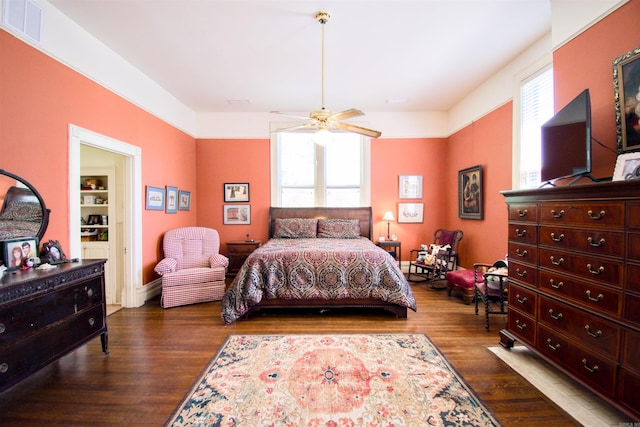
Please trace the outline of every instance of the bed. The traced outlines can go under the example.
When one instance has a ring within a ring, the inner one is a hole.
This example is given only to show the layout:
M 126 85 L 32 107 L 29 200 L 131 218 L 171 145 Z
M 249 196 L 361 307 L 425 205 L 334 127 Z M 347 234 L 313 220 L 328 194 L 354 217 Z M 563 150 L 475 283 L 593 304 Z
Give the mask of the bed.
M 3 198 L 2 205 L 0 212 L 0 240 L 9 240 L 21 237 L 29 237 L 38 236 L 43 220 L 42 207 L 38 199 L 30 189 L 12 186 L 7 191 Z
M 390 312 L 399 318 L 407 318 L 407 308 L 416 311 L 416 303 L 409 284 L 394 259 L 385 251 L 372 242 L 372 219 L 371 208 L 272 208 L 269 217 L 269 240 L 249 256 L 224 294 L 222 301 L 222 316 L 225 324 L 229 324 L 250 313 L 267 308 L 380 308 Z

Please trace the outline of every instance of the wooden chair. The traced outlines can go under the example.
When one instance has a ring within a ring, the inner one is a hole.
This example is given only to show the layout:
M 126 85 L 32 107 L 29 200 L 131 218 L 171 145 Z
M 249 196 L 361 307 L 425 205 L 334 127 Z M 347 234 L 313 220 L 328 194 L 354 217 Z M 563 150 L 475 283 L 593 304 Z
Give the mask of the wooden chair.
M 408 273 L 408 280 L 414 282 L 445 280 L 447 272 L 457 269 L 458 246 L 463 237 L 463 232 L 460 230 L 455 230 L 437 229 L 434 233 L 434 242 L 431 246 L 429 255 L 433 255 L 428 261 L 420 257 L 419 253 L 424 251 L 420 249 L 412 249 L 410 252 L 410 261 Z M 418 275 L 418 279 L 414 278 Z
M 477 316 L 479 312 L 479 303 L 481 300 L 485 308 L 485 328 L 487 332 L 490 329 L 489 316 L 493 314 L 499 314 L 503 315 L 507 314 L 508 276 L 507 272 L 493 271 L 490 270 L 508 267 L 504 261 L 496 261 L 493 265 L 489 264 L 479 263 L 474 264 L 475 302 L 475 312 Z

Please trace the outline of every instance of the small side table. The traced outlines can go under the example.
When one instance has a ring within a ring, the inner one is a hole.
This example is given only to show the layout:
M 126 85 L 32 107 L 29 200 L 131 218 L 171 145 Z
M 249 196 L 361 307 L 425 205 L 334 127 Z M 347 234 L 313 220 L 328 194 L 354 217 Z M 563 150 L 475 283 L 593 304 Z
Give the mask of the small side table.
M 256 249 L 261 246 L 262 242 L 260 241 L 230 241 L 226 243 L 229 260 L 229 264 L 227 270 L 227 277 L 234 277 L 238 272 L 249 255 Z
M 382 248 L 393 256 L 398 262 L 399 267 L 401 268 L 401 241 L 377 241 L 376 245 Z

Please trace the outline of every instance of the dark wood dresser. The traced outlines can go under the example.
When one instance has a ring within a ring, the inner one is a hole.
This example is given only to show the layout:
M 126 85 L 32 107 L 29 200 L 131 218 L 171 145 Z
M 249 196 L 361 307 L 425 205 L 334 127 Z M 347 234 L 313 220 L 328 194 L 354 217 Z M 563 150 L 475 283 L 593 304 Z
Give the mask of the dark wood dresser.
M 34 270 L 5 272 L 0 281 L 0 391 L 5 390 L 45 366 L 100 335 L 104 354 L 108 353 L 104 272 L 104 260 L 86 260 L 72 263 L 62 264 L 51 270 Z
M 507 329 L 500 332 L 501 344 L 509 349 L 516 339 L 534 350 L 548 361 L 635 419 L 640 419 L 640 298 L 640 182 L 631 182 L 613 182 L 504 192 L 509 211 L 509 303 Z

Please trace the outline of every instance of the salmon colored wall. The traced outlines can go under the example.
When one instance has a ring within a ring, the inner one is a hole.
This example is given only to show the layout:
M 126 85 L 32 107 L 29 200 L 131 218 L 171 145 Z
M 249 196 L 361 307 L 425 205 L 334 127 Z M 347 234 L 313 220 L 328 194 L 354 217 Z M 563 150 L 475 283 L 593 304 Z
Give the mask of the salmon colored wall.
M 212 227 L 219 232 L 222 244 L 221 252 L 227 254 L 224 242 L 231 240 L 245 240 L 248 232 L 251 239 L 266 241 L 268 234 L 268 220 L 270 201 L 270 140 L 226 140 L 202 139 L 196 141 L 196 169 L 198 186 L 198 225 Z M 249 183 L 249 204 L 251 208 L 251 225 L 223 225 L 224 183 Z
M 617 155 L 610 150 L 616 151 L 616 135 L 612 60 L 640 46 L 640 29 L 638 22 L 640 15 L 640 0 L 632 0 L 574 39 L 554 52 L 553 58 L 554 70 L 555 107 L 556 111 L 560 109 L 586 88 L 590 90 L 592 117 L 592 136 L 611 149 L 606 149 L 594 142 L 592 146 L 592 175 L 598 178 L 612 177 Z
M 68 254 L 69 230 L 68 125 L 73 124 L 142 148 L 142 183 L 162 187 L 169 185 L 194 190 L 196 185 L 195 165 L 195 143 L 194 139 L 19 40 L 5 31 L 0 30 L 0 116 L 2 123 L 0 130 L 0 167 L 26 179 L 40 192 L 51 212 L 50 223 L 44 239 L 57 239 Z M 170 215 L 155 211 L 143 211 L 143 284 L 156 278 L 153 268 L 158 258 L 160 237 L 168 228 L 196 224 L 196 210 Z
M 499 191 L 511 188 L 512 118 L 512 103 L 509 102 L 449 137 L 446 178 L 444 182 L 447 186 L 446 209 L 447 227 L 451 229 L 461 229 L 464 233 L 459 252 L 459 266 L 470 269 L 477 262 L 491 263 L 504 258 L 507 252 L 507 210 L 504 198 Z M 483 220 L 459 219 L 458 214 L 458 171 L 481 164 L 483 173 Z

